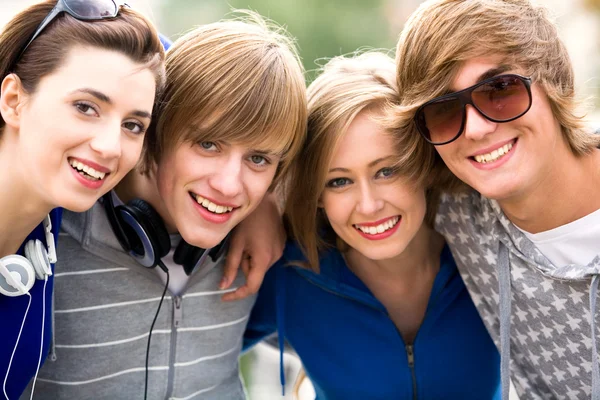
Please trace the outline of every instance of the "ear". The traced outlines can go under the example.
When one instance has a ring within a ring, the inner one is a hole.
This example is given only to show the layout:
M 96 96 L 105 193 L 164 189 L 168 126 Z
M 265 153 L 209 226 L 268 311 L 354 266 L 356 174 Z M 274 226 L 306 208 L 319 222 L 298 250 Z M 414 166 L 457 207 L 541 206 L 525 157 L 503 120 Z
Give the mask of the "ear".
M 0 89 L 0 114 L 7 125 L 18 129 L 20 126 L 20 110 L 25 98 L 20 79 L 16 74 L 8 74 L 3 80 Z

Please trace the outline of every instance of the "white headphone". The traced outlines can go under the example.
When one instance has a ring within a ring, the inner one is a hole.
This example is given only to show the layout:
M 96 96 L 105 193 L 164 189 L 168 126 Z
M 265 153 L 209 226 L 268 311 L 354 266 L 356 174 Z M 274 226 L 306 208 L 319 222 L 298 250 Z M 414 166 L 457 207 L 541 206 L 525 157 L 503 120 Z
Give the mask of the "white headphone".
M 52 275 L 50 263 L 56 263 L 56 252 L 50 216 L 47 216 L 43 222 L 47 249 L 43 245 L 39 239 L 31 240 L 27 242 L 24 249 L 25 257 L 15 254 L 6 256 L 0 259 L 0 294 L 12 297 L 23 295 L 29 292 L 35 282 L 35 278 L 43 280 Z

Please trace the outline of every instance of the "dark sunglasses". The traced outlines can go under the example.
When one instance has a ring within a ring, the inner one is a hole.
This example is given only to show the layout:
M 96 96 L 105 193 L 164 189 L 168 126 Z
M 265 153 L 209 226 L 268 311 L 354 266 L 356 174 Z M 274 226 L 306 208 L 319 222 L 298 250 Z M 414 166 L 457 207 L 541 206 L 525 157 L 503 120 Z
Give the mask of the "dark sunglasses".
M 65 12 L 77 19 L 83 21 L 115 18 L 118 14 L 120 7 L 128 5 L 122 1 L 106 0 L 58 0 L 56 5 L 44 19 L 20 54 L 22 55 L 30 45 L 40 34 L 60 13 Z
M 455 140 L 463 133 L 466 122 L 466 106 L 471 105 L 484 117 L 492 122 L 501 123 L 512 121 L 524 115 L 530 108 L 532 103 L 531 86 L 531 79 L 515 74 L 505 74 L 484 80 L 466 89 L 435 98 L 425 103 L 417 109 L 414 119 L 417 128 L 421 135 L 430 143 L 434 145 L 440 145 L 447 144 Z

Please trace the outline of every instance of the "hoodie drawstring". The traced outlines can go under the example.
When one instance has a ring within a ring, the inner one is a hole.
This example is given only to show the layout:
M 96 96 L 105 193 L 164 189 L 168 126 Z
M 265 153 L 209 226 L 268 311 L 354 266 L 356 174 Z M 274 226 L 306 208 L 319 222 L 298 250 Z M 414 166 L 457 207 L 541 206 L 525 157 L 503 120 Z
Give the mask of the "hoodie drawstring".
M 501 378 L 502 400 L 509 400 L 510 374 L 510 332 L 511 300 L 511 282 L 509 253 L 507 247 L 500 241 L 499 246 L 498 269 L 498 273 L 500 309 L 500 325 L 501 369 Z
M 282 389 L 282 396 L 285 396 L 285 381 L 284 358 L 284 344 L 285 336 L 284 327 L 285 309 L 284 305 L 285 293 L 285 275 L 284 271 L 278 270 L 276 272 L 276 314 L 277 334 L 280 357 L 280 381 Z
M 591 396 L 592 400 L 600 400 L 600 369 L 598 364 L 598 360 L 596 339 L 595 316 L 595 312 L 599 279 L 599 275 L 594 275 L 591 282 L 589 297 L 590 315 L 590 319 L 592 346 L 592 387 Z
M 511 301 L 512 297 L 511 290 L 511 281 L 509 251 L 507 247 L 500 241 L 499 245 L 498 262 L 498 270 L 500 307 L 500 342 L 501 364 L 501 378 L 502 400 L 509 400 L 510 376 L 510 333 Z M 592 349 L 592 381 L 591 400 L 600 400 L 600 368 L 598 362 L 596 335 L 595 315 L 598 286 L 600 279 L 600 275 L 597 274 L 592 276 L 589 294 L 589 304 L 590 310 L 589 321 L 591 329 Z

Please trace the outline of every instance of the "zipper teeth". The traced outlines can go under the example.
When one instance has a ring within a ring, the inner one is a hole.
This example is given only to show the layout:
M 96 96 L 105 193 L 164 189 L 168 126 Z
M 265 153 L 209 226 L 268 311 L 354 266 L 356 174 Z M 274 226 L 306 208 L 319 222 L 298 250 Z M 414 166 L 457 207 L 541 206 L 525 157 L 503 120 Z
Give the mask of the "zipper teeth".
M 172 312 L 171 337 L 169 363 L 168 381 L 166 398 L 169 399 L 172 395 L 174 387 L 174 366 L 175 362 L 177 337 L 177 330 L 175 317 L 177 314 L 177 309 L 181 310 L 181 296 L 172 296 L 173 302 Z

